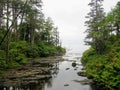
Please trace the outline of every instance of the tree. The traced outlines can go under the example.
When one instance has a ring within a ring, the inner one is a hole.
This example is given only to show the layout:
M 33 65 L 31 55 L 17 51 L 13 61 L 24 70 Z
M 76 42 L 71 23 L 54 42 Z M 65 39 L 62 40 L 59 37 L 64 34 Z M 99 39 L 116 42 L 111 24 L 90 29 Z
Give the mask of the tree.
M 7 65 L 11 63 L 12 62 L 21 62 L 23 58 L 26 57 L 34 56 L 38 55 L 38 53 L 42 54 L 44 52 L 48 54 L 46 55 L 50 54 L 47 52 L 53 52 L 53 54 L 55 54 L 57 53 L 56 46 L 58 46 L 59 40 L 59 32 L 58 32 L 56 27 L 55 27 L 51 18 L 47 18 L 47 20 L 41 10 L 42 2 L 41 0 L 0 0 L 0 59 L 1 59 L 4 52 L 5 57 L 6 58 L 2 59 Z M 1 60 L 0 60 L 0 64 L 1 64 Z M 24 57 L 20 57 L 23 56 L 25 56 Z M 2 55 L 1 53 L 2 51 Z M 41 44 L 42 43 L 44 44 Z M 17 61 L 14 61 L 15 60 Z
M 60 42 L 59 41 L 59 33 L 57 29 L 59 28 L 56 27 L 52 30 L 51 35 L 51 44 L 57 46 L 59 46 Z
M 117 3 L 119 4 L 117 4 L 115 9 L 112 11 L 114 20 L 114 24 L 113 22 L 114 26 L 114 29 L 116 33 L 116 35 L 119 39 L 120 35 L 120 2 Z
M 4 4 L 3 6 L 3 0 L 0 0 L 0 30 L 2 26 L 3 16 L 3 8 Z
M 105 48 L 105 44 L 103 39 L 101 38 L 103 38 L 101 24 L 101 20 L 102 22 L 105 16 L 105 14 L 102 7 L 103 5 L 102 4 L 103 0 L 90 0 L 92 1 L 88 4 L 91 8 L 89 9 L 91 10 L 86 17 L 86 18 L 90 19 L 84 23 L 86 23 L 86 26 L 88 26 L 88 29 L 85 31 L 88 33 L 86 39 L 86 44 L 88 44 L 92 46 L 96 51 L 99 55 L 100 54 L 104 52 Z

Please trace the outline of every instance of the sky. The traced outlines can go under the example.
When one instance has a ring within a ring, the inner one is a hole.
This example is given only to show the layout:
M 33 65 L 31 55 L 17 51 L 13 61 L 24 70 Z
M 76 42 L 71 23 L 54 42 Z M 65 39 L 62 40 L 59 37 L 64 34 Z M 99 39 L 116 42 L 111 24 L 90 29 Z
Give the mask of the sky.
M 58 29 L 59 33 L 60 31 L 60 39 L 62 42 L 62 46 L 68 49 L 72 49 L 75 52 L 81 52 L 81 53 L 87 49 L 89 48 L 89 47 L 85 45 L 84 41 L 86 34 L 84 33 L 87 28 L 84 23 L 86 20 L 85 16 L 90 12 L 88 4 L 91 0 L 43 0 L 43 11 L 46 17 L 51 17 L 56 27 L 57 25 Z M 105 11 L 108 12 L 116 5 L 119 0 L 104 0 L 103 4 L 104 6 Z

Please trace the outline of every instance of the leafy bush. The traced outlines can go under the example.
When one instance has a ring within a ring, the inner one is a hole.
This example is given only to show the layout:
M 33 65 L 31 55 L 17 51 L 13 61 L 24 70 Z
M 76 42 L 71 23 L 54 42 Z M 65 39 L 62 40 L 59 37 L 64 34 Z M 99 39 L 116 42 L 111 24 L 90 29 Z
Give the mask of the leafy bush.
M 0 51 L 0 60 L 4 60 L 5 58 L 5 51 L 1 50 Z
M 12 42 L 10 46 L 12 46 L 9 48 L 13 49 L 11 48 L 18 50 L 20 51 L 18 52 L 25 54 L 25 56 L 29 57 L 30 58 L 37 57 L 38 55 L 38 47 L 34 45 L 32 45 L 32 46 L 25 41 L 20 41 L 18 42 Z
M 4 50 L 0 50 L 0 70 L 2 70 L 10 68 L 14 68 L 19 66 L 28 62 L 29 58 L 34 58 L 40 56 L 40 57 L 44 57 L 58 55 L 60 53 L 65 51 L 66 50 L 62 48 L 58 46 L 58 47 L 51 45 L 45 44 L 44 42 L 40 42 L 36 45 L 30 45 L 28 42 L 24 41 L 21 41 L 17 42 L 10 42 L 9 56 L 9 60 L 7 63 L 5 55 L 6 55 L 6 54 Z
M 110 49 L 109 52 L 108 52 L 103 55 L 96 54 L 93 49 L 90 49 L 85 52 L 84 53 L 82 57 L 82 62 L 85 66 L 86 70 L 86 75 L 89 77 L 87 78 L 91 78 L 99 83 L 99 85 L 100 85 L 104 86 L 110 90 L 119 90 L 120 88 L 120 50 L 119 46 L 115 45 L 119 43 L 114 43 L 116 44 L 112 44 Z
M 5 59 L 5 52 L 2 50 L 0 50 L 0 70 L 1 70 L 7 67 L 7 65 Z
M 22 52 L 25 53 L 26 56 L 30 58 L 34 58 L 38 56 L 39 56 L 39 52 L 38 54 L 39 50 L 38 47 L 35 45 L 31 45 L 33 46 L 29 46 L 28 48 L 23 50 Z
M 7 68 L 10 69 L 12 69 L 20 66 L 20 64 L 15 61 L 11 61 L 13 62 L 9 62 L 7 65 Z
M 44 57 L 49 55 L 49 52 L 46 45 L 42 42 L 39 42 L 38 47 L 39 52 L 39 56 Z
M 10 60 L 11 62 L 15 62 L 19 64 L 25 64 L 28 60 L 26 56 L 22 53 L 20 53 L 20 51 L 15 49 L 11 49 L 9 53 L 10 53 Z
M 62 54 L 66 53 L 66 52 L 65 48 L 60 47 L 62 46 L 58 46 L 56 47 L 57 51 L 58 54 Z
M 56 50 L 55 46 L 47 46 L 48 51 L 50 56 L 53 56 L 57 54 L 57 50 Z
M 44 57 L 49 56 L 60 55 L 61 53 L 65 53 L 65 49 L 59 46 L 50 45 L 46 44 L 43 42 L 39 42 L 38 47 L 39 52 L 39 56 Z
M 91 49 L 86 50 L 83 54 L 81 61 L 84 65 L 89 61 L 89 57 L 95 54 L 95 50 L 93 48 L 89 48 Z

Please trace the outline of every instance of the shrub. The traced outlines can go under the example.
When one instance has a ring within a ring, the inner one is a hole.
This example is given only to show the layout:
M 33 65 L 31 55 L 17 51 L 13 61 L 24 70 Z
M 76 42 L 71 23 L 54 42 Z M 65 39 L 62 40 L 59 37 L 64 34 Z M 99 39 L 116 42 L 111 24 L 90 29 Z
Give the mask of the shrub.
M 9 48 L 14 49 L 18 50 L 20 53 L 26 54 L 24 55 L 27 56 L 29 58 L 33 58 L 38 56 L 38 47 L 36 45 L 32 45 L 32 46 L 25 41 L 21 41 L 17 42 L 12 42 L 10 46 L 12 46 Z
M 84 65 L 90 60 L 89 57 L 95 54 L 95 50 L 92 48 L 91 48 L 87 50 L 83 53 L 82 59 L 81 57 L 81 61 Z
M 47 50 L 48 50 L 50 56 L 53 56 L 57 54 L 57 50 L 56 50 L 55 46 L 47 46 Z
M 7 66 L 5 59 L 5 52 L 2 50 L 0 50 L 0 70 L 5 69 Z
M 65 48 L 63 48 L 60 46 L 56 46 L 57 52 L 58 54 L 62 54 L 66 53 L 66 52 Z
M 15 62 L 19 64 L 23 64 L 27 62 L 28 60 L 26 56 L 22 53 L 20 53 L 20 51 L 15 49 L 11 49 L 9 53 L 10 53 L 10 60 L 11 62 Z
M 46 45 L 42 42 L 39 42 L 38 47 L 39 52 L 39 56 L 44 57 L 49 55 L 49 52 Z
M 105 53 L 103 54 L 105 55 L 100 55 L 95 53 L 94 50 L 90 49 L 84 52 L 84 53 L 82 57 L 82 62 L 85 66 L 86 70 L 86 74 L 88 78 L 91 78 L 99 83 L 99 85 L 105 86 L 107 89 L 112 90 L 119 90 L 120 88 L 120 49 L 118 45 L 119 42 L 116 42 L 110 46 L 111 48 Z

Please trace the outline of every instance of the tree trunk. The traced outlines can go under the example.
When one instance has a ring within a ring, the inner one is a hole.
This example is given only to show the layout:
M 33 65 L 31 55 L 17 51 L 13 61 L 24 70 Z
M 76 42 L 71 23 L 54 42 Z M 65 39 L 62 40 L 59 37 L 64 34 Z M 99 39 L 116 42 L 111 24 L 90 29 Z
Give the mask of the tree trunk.
M 0 2 L 0 29 L 2 26 L 2 24 L 3 20 L 2 22 L 3 18 L 3 4 L 4 3 Z
M 10 40 L 9 36 L 9 32 L 6 39 L 6 63 L 10 62 L 9 61 L 9 38 Z M 9 0 L 7 0 L 7 8 L 6 6 L 7 10 L 7 14 L 6 17 L 7 15 L 6 27 L 6 31 L 8 31 L 9 27 L 9 13 L 10 15 L 9 8 Z

